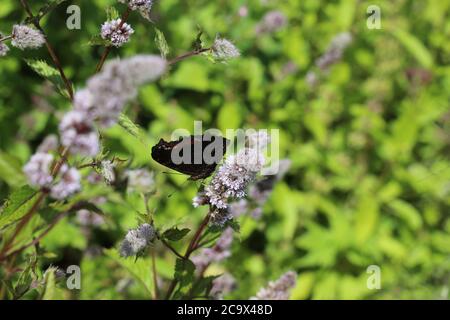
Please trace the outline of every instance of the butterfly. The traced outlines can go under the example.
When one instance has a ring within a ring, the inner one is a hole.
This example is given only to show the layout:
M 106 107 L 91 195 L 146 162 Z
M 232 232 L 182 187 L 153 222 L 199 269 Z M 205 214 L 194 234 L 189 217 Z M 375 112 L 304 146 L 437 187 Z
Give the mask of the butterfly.
M 151 153 L 152 158 L 159 163 L 171 169 L 190 176 L 190 180 L 194 180 L 204 179 L 212 175 L 217 165 L 225 155 L 227 147 L 230 141 L 224 137 L 206 134 L 204 135 L 193 135 L 179 138 L 178 140 L 168 142 L 162 139 L 152 148 Z

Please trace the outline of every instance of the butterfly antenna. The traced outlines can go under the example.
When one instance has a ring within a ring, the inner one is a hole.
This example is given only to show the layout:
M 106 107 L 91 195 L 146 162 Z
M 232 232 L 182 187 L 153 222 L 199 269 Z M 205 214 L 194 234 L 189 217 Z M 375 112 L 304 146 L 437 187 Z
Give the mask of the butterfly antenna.
M 167 174 L 178 175 L 183 175 L 183 174 L 175 172 L 171 172 L 163 171 L 161 173 Z

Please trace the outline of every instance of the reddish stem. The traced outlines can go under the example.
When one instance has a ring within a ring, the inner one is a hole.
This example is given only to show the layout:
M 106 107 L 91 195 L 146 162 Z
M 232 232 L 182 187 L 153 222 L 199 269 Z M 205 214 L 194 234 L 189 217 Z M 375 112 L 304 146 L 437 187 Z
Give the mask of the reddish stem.
M 111 52 L 112 46 L 107 46 L 104 51 L 96 68 L 96 73 L 100 72 L 110 52 Z M 123 14 L 121 18 L 121 22 L 118 27 L 119 30 L 127 20 L 128 19 L 131 12 L 131 10 L 128 6 L 127 9 Z
M 210 212 L 208 212 L 208 213 L 200 225 L 195 234 L 191 240 L 189 245 L 183 257 L 183 259 L 189 259 L 190 256 L 195 249 L 202 234 L 209 222 L 210 218 Z M 171 296 L 178 283 L 178 279 L 173 279 L 166 294 L 166 295 L 165 299 L 168 300 Z
M 46 35 L 44 31 L 40 25 L 38 20 L 33 18 L 35 18 L 27 1 L 25 0 L 20 0 L 23 7 L 32 21 L 34 25 L 44 36 L 45 44 L 50 55 L 54 63 L 58 70 L 65 85 L 71 101 L 73 98 L 73 91 L 71 82 L 69 81 L 64 72 L 59 59 L 55 52 L 55 51 L 49 42 Z
M 208 48 L 203 48 L 205 49 L 196 50 L 183 54 L 173 59 L 168 62 L 169 65 L 172 65 L 178 62 L 190 57 L 195 56 L 208 51 L 212 49 Z

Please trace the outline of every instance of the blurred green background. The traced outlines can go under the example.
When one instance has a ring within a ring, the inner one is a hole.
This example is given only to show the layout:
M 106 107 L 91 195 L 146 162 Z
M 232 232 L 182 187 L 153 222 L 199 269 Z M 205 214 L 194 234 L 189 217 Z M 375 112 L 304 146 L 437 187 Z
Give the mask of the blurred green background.
M 280 128 L 280 156 L 292 160 L 292 165 L 284 180 L 277 185 L 259 221 L 244 218 L 241 232 L 234 243 L 232 257 L 211 269 L 212 274 L 227 270 L 237 279 L 238 289 L 226 297 L 247 299 L 268 281 L 291 269 L 299 274 L 298 283 L 292 294 L 292 299 L 447 299 L 450 282 L 450 67 L 450 1 L 351 1 L 286 0 L 282 1 L 244 0 L 190 1 L 158 0 L 153 9 L 153 25 L 134 13 L 129 22 L 136 31 L 130 43 L 111 54 L 109 58 L 131 56 L 138 53 L 159 53 L 155 43 L 155 26 L 164 32 L 173 57 L 190 50 L 199 26 L 205 31 L 204 41 L 210 45 L 217 34 L 232 40 L 241 51 L 241 57 L 226 64 L 214 64 L 199 56 L 176 64 L 164 79 L 141 89 L 138 101 L 129 105 L 126 112 L 146 132 L 144 141 L 140 141 L 117 126 L 103 133 L 104 142 L 112 155 L 132 160 L 132 167 L 147 167 L 155 171 L 157 194 L 150 200 L 159 225 L 196 225 L 205 213 L 205 208 L 192 209 L 191 200 L 198 186 L 184 183 L 186 177 L 161 174 L 164 170 L 150 158 L 150 146 L 179 127 L 192 130 L 194 120 L 202 120 L 204 128 Z M 101 207 L 108 215 L 108 224 L 86 235 L 72 216 L 65 219 L 41 242 L 48 254 L 41 266 L 79 264 L 82 268 L 82 290 L 77 293 L 61 290 L 59 297 L 89 299 L 146 298 L 144 282 L 151 286 L 147 258 L 136 262 L 119 259 L 114 249 L 98 254 L 91 253 L 95 247 L 115 248 L 127 229 L 136 225 L 136 211 L 143 210 L 140 197 L 129 193 L 124 200 L 119 192 L 110 188 L 86 186 L 79 198 L 105 195 L 110 200 Z M 58 119 L 71 106 L 26 65 L 25 58 L 42 58 L 51 63 L 45 48 L 34 51 L 22 51 L 12 48 L 8 56 L 0 59 L 0 200 L 27 181 L 20 169 L 47 134 L 57 132 Z M 92 73 L 103 49 L 87 45 L 106 18 L 105 8 L 112 5 L 123 12 L 124 6 L 112 0 L 85 0 L 65 2 L 45 18 L 42 25 L 76 88 L 81 89 Z M 308 85 L 306 74 L 315 69 L 315 60 L 325 53 L 332 39 L 341 32 L 351 32 L 353 39 L 341 59 L 322 75 L 315 86 Z M 6 33 L 25 16 L 17 0 L 1 0 L 0 5 L 0 31 Z M 255 27 L 270 10 L 280 10 L 287 18 L 287 25 L 275 32 L 256 34 Z M 66 30 L 68 4 L 81 5 L 82 30 Z M 158 247 L 158 272 L 169 279 L 173 273 L 173 257 Z M 371 290 L 366 287 L 368 265 L 378 265 L 381 269 L 381 290 Z M 366 8 L 374 4 L 381 8 L 382 29 L 368 29 Z M 131 277 L 141 279 L 125 292 L 117 288 L 119 282 Z M 31 1 L 35 11 L 45 1 Z

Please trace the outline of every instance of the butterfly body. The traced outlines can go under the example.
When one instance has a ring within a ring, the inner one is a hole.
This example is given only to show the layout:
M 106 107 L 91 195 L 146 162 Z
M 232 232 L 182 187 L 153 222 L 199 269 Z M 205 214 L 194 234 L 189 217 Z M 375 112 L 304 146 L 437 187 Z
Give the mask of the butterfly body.
M 215 170 L 217 165 L 223 157 L 229 144 L 229 140 L 220 136 L 208 135 L 190 135 L 192 136 L 182 137 L 178 140 L 168 142 L 162 139 L 152 148 L 151 153 L 152 158 L 159 163 L 171 169 L 190 176 L 189 180 L 198 180 L 208 178 Z

